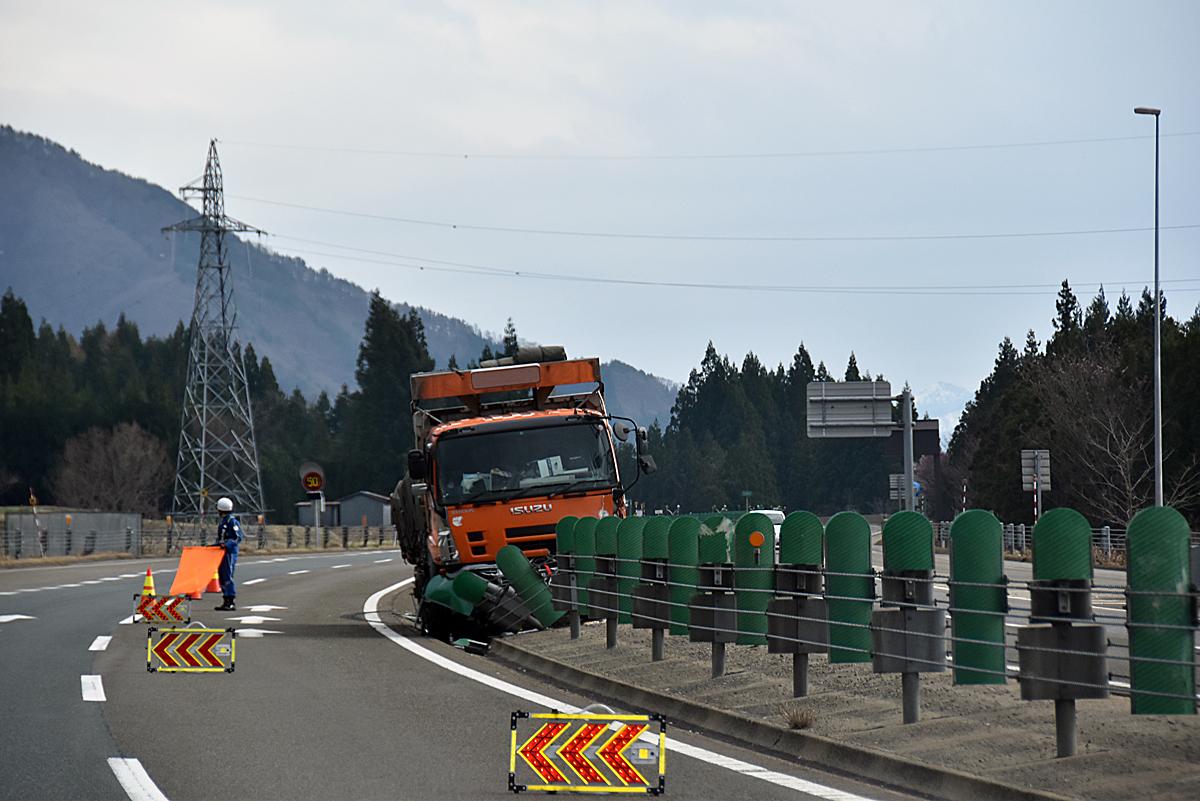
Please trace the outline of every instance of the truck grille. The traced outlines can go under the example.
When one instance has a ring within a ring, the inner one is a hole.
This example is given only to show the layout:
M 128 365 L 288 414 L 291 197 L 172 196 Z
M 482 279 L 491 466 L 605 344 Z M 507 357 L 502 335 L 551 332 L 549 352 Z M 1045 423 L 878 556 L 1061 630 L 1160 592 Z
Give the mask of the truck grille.
M 505 533 L 507 542 L 515 545 L 525 551 L 544 549 L 548 549 L 551 554 L 556 553 L 555 543 L 556 523 L 544 524 L 506 528 Z

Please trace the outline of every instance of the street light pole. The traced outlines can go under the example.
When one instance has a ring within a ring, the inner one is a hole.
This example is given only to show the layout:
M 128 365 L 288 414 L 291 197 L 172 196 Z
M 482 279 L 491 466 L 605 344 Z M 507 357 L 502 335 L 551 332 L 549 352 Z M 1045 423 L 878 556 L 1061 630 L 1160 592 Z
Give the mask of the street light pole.
M 1154 404 L 1155 506 L 1164 506 L 1161 392 L 1161 297 L 1159 285 L 1159 121 L 1161 109 L 1149 107 L 1136 107 L 1133 113 L 1141 115 L 1152 115 L 1155 120 L 1155 170 L 1154 233 L 1154 353 L 1153 380 Z

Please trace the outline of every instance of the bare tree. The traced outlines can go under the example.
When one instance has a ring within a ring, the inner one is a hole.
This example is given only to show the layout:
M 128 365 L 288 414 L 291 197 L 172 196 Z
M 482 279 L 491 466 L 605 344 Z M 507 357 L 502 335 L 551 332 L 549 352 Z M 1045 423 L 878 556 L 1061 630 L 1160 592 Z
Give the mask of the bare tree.
M 166 448 L 162 442 L 133 423 L 123 423 L 110 430 L 94 428 L 67 441 L 55 473 L 54 484 L 58 501 L 62 504 L 98 510 L 139 512 L 150 514 L 158 511 L 161 500 L 168 489 L 171 475 Z
M 1050 428 L 1054 452 L 1055 473 L 1067 478 L 1082 507 L 1097 520 L 1124 525 L 1141 509 L 1153 503 L 1154 464 L 1152 459 L 1153 429 L 1145 378 L 1128 375 L 1109 360 L 1086 355 L 1054 361 L 1043 369 L 1038 380 L 1039 397 Z M 1188 507 L 1200 496 L 1200 475 L 1194 462 L 1171 482 L 1169 504 Z

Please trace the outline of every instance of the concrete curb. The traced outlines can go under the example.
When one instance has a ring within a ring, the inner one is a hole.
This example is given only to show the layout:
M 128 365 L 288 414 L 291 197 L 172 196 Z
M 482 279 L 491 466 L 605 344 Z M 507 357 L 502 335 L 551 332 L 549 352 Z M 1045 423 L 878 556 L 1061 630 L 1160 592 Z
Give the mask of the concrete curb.
M 750 717 L 612 679 L 527 650 L 513 643 L 510 638 L 498 638 L 491 643 L 488 655 L 573 690 L 589 692 L 624 705 L 664 714 L 670 719 L 719 737 L 736 741 L 787 759 L 798 759 L 819 769 L 870 780 L 890 788 L 951 801 L 973 799 L 980 801 L 1077 801 L 1070 797 L 1046 791 L 1023 788 L 956 770 L 912 761 L 884 752 L 839 742 L 825 737 L 781 728 Z

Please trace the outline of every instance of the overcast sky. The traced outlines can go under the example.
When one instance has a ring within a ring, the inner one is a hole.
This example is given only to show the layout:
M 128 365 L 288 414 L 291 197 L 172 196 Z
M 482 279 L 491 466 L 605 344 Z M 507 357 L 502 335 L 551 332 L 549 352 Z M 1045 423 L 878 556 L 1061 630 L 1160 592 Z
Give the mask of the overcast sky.
M 4 1 L 0 6 L 0 121 L 55 139 L 93 161 L 175 189 L 201 172 L 208 138 L 219 138 L 230 214 L 277 234 L 267 244 L 397 300 L 424 305 L 498 332 L 510 315 L 524 338 L 567 345 L 569 353 L 621 359 L 674 380 L 684 380 L 710 339 L 738 360 L 750 349 L 770 364 L 789 360 L 801 340 L 839 376 L 853 348 L 862 367 L 920 389 L 941 380 L 973 389 L 989 370 L 1001 337 L 1048 336 L 1056 283 L 1067 277 L 1087 297 L 1102 280 L 1114 303 L 1123 285 L 1134 295 L 1152 279 L 1152 233 L 1143 231 L 1062 236 L 814 241 L 805 237 L 909 237 L 1145 228 L 1153 225 L 1153 119 L 1132 115 L 1134 105 L 1161 105 L 1163 226 L 1200 225 L 1200 135 L 1200 107 L 1200 2 L 660 2 L 61 3 Z M 1162 232 L 1162 272 L 1171 313 L 1187 318 L 1200 298 L 1200 228 Z M 444 262 L 576 277 L 697 284 L 774 286 L 768 290 L 635 286 L 412 268 L 454 267 Z M 1121 141 L 963 149 L 969 146 L 1123 137 Z M 869 287 L 875 294 L 795 291 L 783 287 Z M 782 154 L 790 157 L 680 159 L 669 156 Z M 376 218 L 291 208 L 278 202 L 365 214 Z M 939 294 L 928 287 L 970 287 L 973 294 Z M 895 296 L 885 289 L 902 285 L 927 291 Z M 455 229 L 377 217 L 460 224 Z M 533 233 L 529 230 L 602 233 L 592 236 Z

